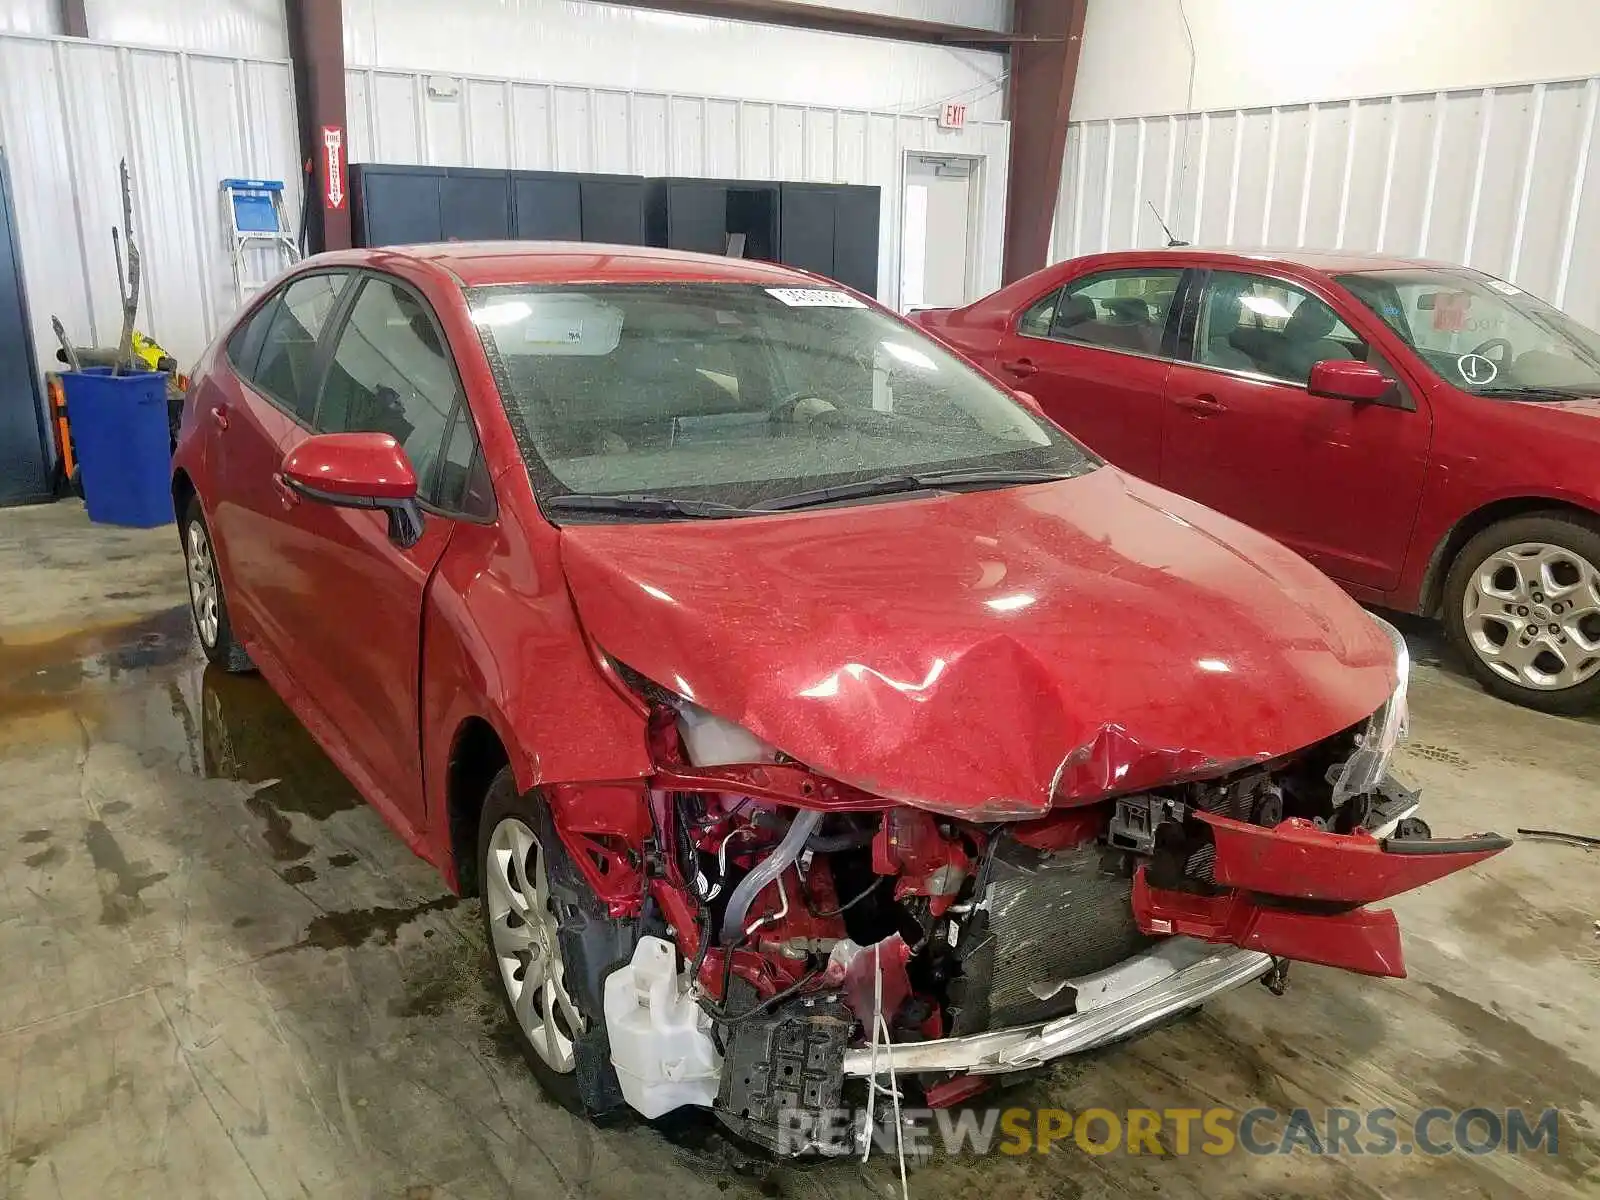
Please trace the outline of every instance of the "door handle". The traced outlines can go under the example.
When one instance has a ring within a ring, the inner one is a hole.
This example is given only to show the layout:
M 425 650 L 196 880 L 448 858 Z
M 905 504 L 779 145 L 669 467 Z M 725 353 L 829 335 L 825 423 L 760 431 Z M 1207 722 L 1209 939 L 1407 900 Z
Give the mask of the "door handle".
M 300 503 L 300 495 L 290 483 L 285 475 L 281 473 L 274 473 L 273 480 L 279 495 L 280 501 L 284 509 L 291 509 Z
M 1179 407 L 1203 417 L 1208 417 L 1228 410 L 1213 394 L 1203 393 L 1195 396 L 1182 396 L 1175 398 L 1174 403 Z
M 210 414 L 214 422 L 219 429 L 226 430 L 229 426 L 229 421 L 227 411 L 225 407 L 221 405 L 213 405 L 210 409 Z
M 1019 378 L 1026 378 L 1036 375 L 1040 369 L 1032 361 L 1026 358 L 1000 363 L 1002 369 Z

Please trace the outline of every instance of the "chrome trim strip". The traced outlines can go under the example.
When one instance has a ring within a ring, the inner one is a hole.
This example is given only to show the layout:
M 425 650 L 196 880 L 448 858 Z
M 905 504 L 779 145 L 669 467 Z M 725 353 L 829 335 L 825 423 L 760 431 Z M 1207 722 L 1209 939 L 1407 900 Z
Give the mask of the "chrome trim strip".
M 877 1047 L 879 1072 L 887 1071 L 891 1057 L 896 1072 L 955 1072 L 993 1074 L 1024 1069 L 1125 1036 L 1216 995 L 1261 977 L 1274 965 L 1271 956 L 1257 951 L 1219 946 L 1176 936 L 1114 968 L 1072 982 L 1082 995 L 1093 995 L 1094 1006 L 1048 1023 L 925 1042 Z M 862 1077 L 871 1074 L 871 1050 L 861 1047 L 845 1052 L 843 1075 Z

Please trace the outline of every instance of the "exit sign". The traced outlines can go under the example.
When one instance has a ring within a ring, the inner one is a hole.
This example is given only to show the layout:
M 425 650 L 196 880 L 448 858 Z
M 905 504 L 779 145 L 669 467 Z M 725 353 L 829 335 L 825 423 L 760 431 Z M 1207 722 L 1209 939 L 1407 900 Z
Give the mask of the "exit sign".
M 944 129 L 959 130 L 964 128 L 967 111 L 967 104 L 960 102 L 947 102 L 942 105 L 938 120 L 938 127 Z

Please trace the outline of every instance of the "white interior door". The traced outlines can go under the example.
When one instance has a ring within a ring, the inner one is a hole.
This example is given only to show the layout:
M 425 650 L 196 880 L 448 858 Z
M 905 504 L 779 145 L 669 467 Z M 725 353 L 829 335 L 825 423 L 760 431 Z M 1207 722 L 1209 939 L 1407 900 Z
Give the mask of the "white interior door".
M 907 157 L 902 225 L 900 299 L 901 309 L 959 306 L 976 297 L 969 295 L 973 224 L 972 217 L 974 161 L 970 159 L 911 155 Z

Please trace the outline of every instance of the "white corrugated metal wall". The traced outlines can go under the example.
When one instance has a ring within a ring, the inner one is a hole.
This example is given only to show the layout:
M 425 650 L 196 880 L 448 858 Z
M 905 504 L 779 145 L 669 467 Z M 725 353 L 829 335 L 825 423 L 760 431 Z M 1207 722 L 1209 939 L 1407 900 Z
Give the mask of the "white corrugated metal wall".
M 1156 205 L 1177 237 L 1204 245 L 1348 248 L 1465 262 L 1547 298 L 1590 325 L 1600 325 L 1600 168 L 1595 149 L 1600 77 L 1523 85 L 1399 95 L 1262 108 L 1124 118 L 1076 123 L 1070 129 L 1052 252 L 1057 260 L 1108 249 L 1157 246 L 1165 240 L 1148 204 Z
M 842 109 L 693 95 L 641 92 L 484 78 L 369 69 L 347 71 L 348 119 L 352 161 L 461 166 L 876 184 L 883 190 L 878 293 L 889 305 L 897 302 L 899 229 L 905 152 L 980 157 L 981 218 L 977 241 L 979 294 L 999 285 L 1010 128 L 1006 122 L 973 122 L 961 131 L 940 130 L 933 115 Z
M 348 67 L 442 72 L 632 91 L 694 93 L 853 109 L 909 111 L 952 97 L 967 99 L 972 120 L 1000 118 L 1004 54 L 618 6 L 591 0 L 452 0 L 446 16 L 435 0 L 343 0 L 345 58 Z M 998 0 L 881 0 L 877 3 L 836 6 L 882 8 L 888 1 L 899 14 L 933 20 L 950 19 L 955 7 L 970 12 L 969 24 L 999 22 L 1007 15 Z
M 126 155 L 132 172 L 135 234 L 143 256 L 145 285 L 138 324 L 189 366 L 235 307 L 231 271 L 222 235 L 218 182 L 229 175 L 286 179 L 292 212 L 298 216 L 298 149 L 289 63 L 96 43 L 72 39 L 0 33 L 0 138 L 9 157 L 31 314 L 42 362 L 55 362 L 50 316 L 59 314 L 70 335 L 80 343 L 110 345 L 118 334 L 120 315 L 110 229 L 120 221 L 119 160 Z

